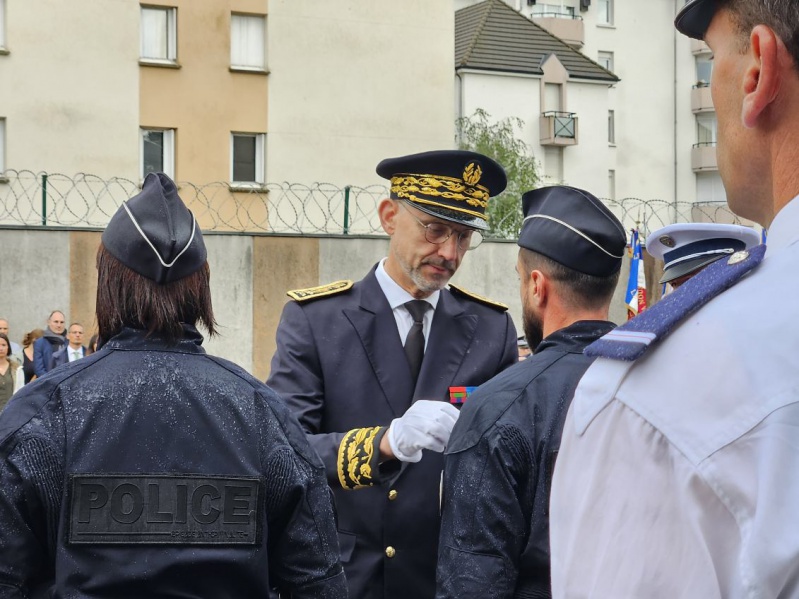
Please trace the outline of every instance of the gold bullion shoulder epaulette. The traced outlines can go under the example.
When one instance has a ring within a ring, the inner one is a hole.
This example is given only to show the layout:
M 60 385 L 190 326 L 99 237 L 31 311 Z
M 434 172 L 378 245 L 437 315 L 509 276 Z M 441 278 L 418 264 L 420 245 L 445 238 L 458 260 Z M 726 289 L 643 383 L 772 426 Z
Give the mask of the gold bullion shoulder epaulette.
M 294 300 L 299 302 L 303 302 L 324 297 L 331 296 L 349 290 L 354 284 L 352 280 L 341 280 L 331 283 L 311 288 L 292 290 L 288 291 L 287 295 Z
M 466 297 L 483 304 L 501 311 L 507 311 L 509 307 L 503 303 L 497 302 L 485 297 L 458 287 L 450 283 L 449 287 L 450 291 L 457 295 Z

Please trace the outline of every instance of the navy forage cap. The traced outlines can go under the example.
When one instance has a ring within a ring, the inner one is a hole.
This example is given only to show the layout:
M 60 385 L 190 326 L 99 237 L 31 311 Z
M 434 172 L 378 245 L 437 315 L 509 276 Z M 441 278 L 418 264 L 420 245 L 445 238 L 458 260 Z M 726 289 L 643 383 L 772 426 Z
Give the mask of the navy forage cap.
M 491 158 L 475 152 L 460 150 L 437 150 L 382 160 L 376 167 L 377 175 L 390 180 L 390 198 L 397 200 L 406 200 L 412 202 L 416 208 L 438 218 L 482 230 L 488 229 L 486 212 L 489 198 L 502 192 L 507 185 L 507 178 L 503 167 Z
M 115 258 L 139 274 L 160 284 L 177 281 L 199 270 L 206 262 L 207 254 L 202 235 L 193 215 L 178 195 L 175 183 L 164 173 L 149 173 L 145 179 L 140 193 L 123 203 L 111 219 L 102 236 L 102 243 Z
M 620 269 L 627 241 L 625 229 L 619 221 L 601 201 L 587 191 L 565 186 L 554 186 L 532 190 L 522 196 L 524 218 L 517 245 L 543 255 L 573 270 L 589 275 L 601 277 L 609 276 Z
M 719 6 L 719 0 L 688 0 L 683 8 L 680 10 L 675 19 L 675 27 L 683 34 L 692 38 L 702 40 Z
M 752 248 L 760 243 L 760 235 L 751 228 L 740 225 L 713 223 L 676 223 L 652 232 L 647 239 L 647 252 L 654 257 L 664 261 L 664 273 L 659 283 L 670 282 L 685 275 L 693 273 L 715 261 L 738 251 Z

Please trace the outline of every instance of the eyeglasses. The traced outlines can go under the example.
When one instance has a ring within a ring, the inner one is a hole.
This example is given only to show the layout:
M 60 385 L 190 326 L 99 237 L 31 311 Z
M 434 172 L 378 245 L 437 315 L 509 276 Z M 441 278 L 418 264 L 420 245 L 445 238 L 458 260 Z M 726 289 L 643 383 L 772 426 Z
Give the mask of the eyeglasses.
M 430 243 L 440 245 L 449 240 L 456 232 L 451 226 L 436 222 L 426 224 L 413 214 L 404 202 L 399 202 L 425 231 L 425 239 Z M 480 232 L 472 229 L 457 232 L 457 244 L 460 250 L 472 250 L 478 247 L 483 241 L 483 237 Z

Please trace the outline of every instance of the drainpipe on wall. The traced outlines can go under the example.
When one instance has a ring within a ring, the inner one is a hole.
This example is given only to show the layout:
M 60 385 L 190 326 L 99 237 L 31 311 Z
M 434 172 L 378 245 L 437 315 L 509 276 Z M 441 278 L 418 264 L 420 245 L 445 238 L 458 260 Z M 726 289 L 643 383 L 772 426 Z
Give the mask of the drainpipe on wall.
M 460 73 L 456 71 L 456 77 L 458 81 L 456 90 L 457 96 L 457 113 L 456 117 L 458 121 L 464 117 L 464 109 L 463 86 L 463 79 Z M 458 147 L 462 140 L 460 128 L 456 131 Z
M 674 150 L 674 191 L 673 214 L 673 222 L 677 222 L 678 212 L 678 118 L 678 114 L 677 110 L 678 100 L 677 96 L 678 92 L 677 59 L 678 33 L 676 27 L 672 27 L 673 33 L 673 64 L 674 82 L 673 86 L 674 134 L 674 138 L 673 142 Z M 674 0 L 674 14 L 676 15 L 679 8 L 679 0 Z

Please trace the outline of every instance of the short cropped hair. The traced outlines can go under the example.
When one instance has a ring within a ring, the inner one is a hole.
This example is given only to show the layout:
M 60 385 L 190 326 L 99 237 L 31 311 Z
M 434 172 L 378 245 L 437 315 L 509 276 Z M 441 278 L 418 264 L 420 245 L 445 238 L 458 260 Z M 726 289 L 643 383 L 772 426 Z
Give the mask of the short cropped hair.
M 182 324 L 196 325 L 201 322 L 211 336 L 216 335 L 216 324 L 212 308 L 210 286 L 210 270 L 207 262 L 197 271 L 177 281 L 161 284 L 142 276 L 120 262 L 101 243 L 97 255 L 98 282 L 96 307 L 99 335 L 104 343 L 120 332 L 123 327 L 130 327 L 147 331 L 148 336 L 156 335 L 170 344 L 176 344 L 184 335 Z
M 557 283 L 562 301 L 575 308 L 579 308 L 595 310 L 609 307 L 612 298 L 618 282 L 620 270 L 608 276 L 603 277 L 585 274 L 567 267 L 541 254 L 525 248 L 520 248 L 520 254 L 522 263 L 527 273 L 538 270 Z
M 752 30 L 757 24 L 764 24 L 773 30 L 786 46 L 794 61 L 794 67 L 799 72 L 799 10 L 796 0 L 726 0 L 721 5 L 731 11 L 746 51 L 749 47 L 749 37 Z

